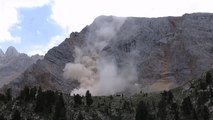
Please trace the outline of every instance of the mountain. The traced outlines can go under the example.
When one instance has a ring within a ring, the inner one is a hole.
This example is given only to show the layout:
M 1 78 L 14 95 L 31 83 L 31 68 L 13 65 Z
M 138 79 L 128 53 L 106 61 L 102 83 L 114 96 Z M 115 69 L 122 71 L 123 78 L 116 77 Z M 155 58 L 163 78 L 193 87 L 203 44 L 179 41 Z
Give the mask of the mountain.
M 0 56 L 1 58 L 4 54 L 5 53 L 1 50 L 3 49 L 0 49 Z
M 17 48 L 15 48 L 11 46 L 9 47 L 8 48 L 5 53 L 6 58 L 7 57 L 12 57 L 20 55 L 19 54 L 17 50 L 15 49 Z
M 170 89 L 180 85 L 191 79 L 196 79 L 205 71 L 212 67 L 213 63 L 213 14 L 209 13 L 196 13 L 192 14 L 188 14 L 178 17 L 145 18 L 139 18 L 133 17 L 123 18 L 111 16 L 101 16 L 95 19 L 91 25 L 87 26 L 80 32 L 75 32 L 71 33 L 70 37 L 65 39 L 60 45 L 49 50 L 42 60 L 38 60 L 38 62 L 29 67 L 25 72 L 14 81 L 10 83 L 7 87 L 11 87 L 15 90 L 24 87 L 25 85 L 34 86 L 40 86 L 45 89 L 49 89 L 62 91 L 68 93 L 75 88 L 80 85 L 81 88 L 85 79 L 77 78 L 80 76 L 76 76 L 77 81 L 72 77 L 67 76 L 68 80 L 63 75 L 67 63 L 77 63 L 81 64 L 84 56 L 89 57 L 92 63 L 100 63 L 100 66 L 86 69 L 92 70 L 92 74 L 96 74 L 104 72 L 108 74 L 102 75 L 110 78 L 101 83 L 96 81 L 91 84 L 92 88 L 97 88 L 92 86 L 94 84 L 103 88 L 108 85 L 112 89 L 113 84 L 106 83 L 108 81 L 115 82 L 115 84 L 121 85 L 126 81 L 125 88 L 119 89 L 115 88 L 116 92 L 121 92 L 131 84 L 138 86 L 146 91 L 158 91 Z M 118 75 L 112 75 L 111 68 L 108 71 L 107 66 L 112 66 L 113 62 L 113 70 L 115 70 Z M 114 78 L 116 76 L 120 81 L 116 83 Z M 110 64 L 102 65 L 109 62 Z M 104 86 L 100 86 L 103 84 L 107 84 Z M 133 81 L 128 79 L 134 79 Z
M 120 29 L 119 31 L 110 45 L 107 49 L 108 53 L 114 56 L 120 65 L 120 66 L 124 66 L 128 58 L 134 58 L 133 61 L 137 65 L 137 69 L 139 77 L 139 82 L 146 85 L 146 82 L 151 82 L 151 89 L 156 90 L 168 89 L 176 84 L 181 84 L 188 80 L 198 78 L 201 74 L 207 70 L 212 67 L 212 60 L 213 33 L 213 22 L 211 21 L 213 18 L 213 14 L 207 14 L 197 13 L 195 14 L 187 14 L 180 17 L 149 18 L 128 18 Z
M 0 51 L 0 83 L 0 87 L 2 87 L 4 85 L 9 83 L 14 80 L 20 75 L 31 65 L 35 63 L 38 59 L 42 59 L 42 56 L 38 56 L 40 55 L 30 57 L 25 54 L 17 52 L 16 48 L 15 48 L 11 46 L 11 47 L 8 48 L 5 53 L 1 50 Z

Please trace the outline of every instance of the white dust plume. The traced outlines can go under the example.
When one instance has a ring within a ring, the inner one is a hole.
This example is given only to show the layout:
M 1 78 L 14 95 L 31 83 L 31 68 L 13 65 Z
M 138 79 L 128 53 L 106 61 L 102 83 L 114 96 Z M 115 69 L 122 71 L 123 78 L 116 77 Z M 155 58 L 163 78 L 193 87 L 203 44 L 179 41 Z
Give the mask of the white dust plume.
M 106 47 L 111 41 L 125 21 L 125 18 L 112 17 L 108 20 L 100 20 L 101 19 L 105 19 L 105 17 L 101 18 L 101 17 L 95 20 L 93 27 L 91 25 L 90 32 L 84 42 L 87 44 L 83 47 L 75 46 L 75 63 L 67 63 L 64 69 L 64 73 L 63 75 L 65 79 L 72 80 L 77 80 L 80 84 L 80 86 L 72 91 L 71 90 L 71 94 L 79 94 L 84 95 L 88 89 L 94 95 L 108 95 L 113 94 L 120 93 L 131 87 L 137 79 L 136 68 L 133 61 L 130 60 L 126 66 L 121 69 L 117 67 L 116 61 L 112 58 L 106 57 L 100 55 L 104 47 Z

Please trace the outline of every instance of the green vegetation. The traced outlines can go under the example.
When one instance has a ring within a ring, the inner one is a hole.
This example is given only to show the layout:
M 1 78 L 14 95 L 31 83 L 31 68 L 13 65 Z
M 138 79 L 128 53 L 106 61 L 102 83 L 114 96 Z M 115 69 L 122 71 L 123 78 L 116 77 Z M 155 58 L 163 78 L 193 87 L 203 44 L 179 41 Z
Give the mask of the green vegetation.
M 149 120 L 153 119 L 156 120 L 208 120 L 212 119 L 212 112 L 211 114 L 210 109 L 212 106 L 213 94 L 213 90 L 212 75 L 213 71 L 211 70 L 206 73 L 205 77 L 190 82 L 178 88 L 174 89 L 170 91 L 163 91 L 161 94 L 161 98 L 159 101 L 155 101 L 157 105 L 157 106 L 153 107 L 152 103 L 149 96 L 146 99 L 142 98 L 140 103 L 137 106 L 136 117 L 137 119 L 137 115 L 142 115 L 144 116 L 139 119 L 144 120 L 142 119 Z M 141 103 L 145 103 L 147 104 L 142 104 L 143 106 L 139 111 L 139 107 L 140 109 Z M 149 116 L 151 115 L 155 117 L 147 118 L 147 116 Z M 145 112 L 143 111 L 148 111 L 149 112 Z
M 48 120 L 135 120 L 202 120 L 209 120 L 213 119 L 211 110 L 213 106 L 213 87 L 212 76 L 213 70 L 206 72 L 206 75 L 197 80 L 193 80 L 177 88 L 173 89 L 169 91 L 165 91 L 153 93 L 141 93 L 131 96 L 122 95 L 99 96 L 92 96 L 89 90 L 85 93 L 85 97 L 78 94 L 72 96 L 55 91 L 47 90 L 43 90 L 39 87 L 25 87 L 21 90 L 19 96 L 12 98 L 12 89 L 8 89 L 3 93 L 0 94 L 0 120 L 6 120 L 10 119 L 17 120 L 21 119 L 34 120 L 41 120 L 39 119 Z

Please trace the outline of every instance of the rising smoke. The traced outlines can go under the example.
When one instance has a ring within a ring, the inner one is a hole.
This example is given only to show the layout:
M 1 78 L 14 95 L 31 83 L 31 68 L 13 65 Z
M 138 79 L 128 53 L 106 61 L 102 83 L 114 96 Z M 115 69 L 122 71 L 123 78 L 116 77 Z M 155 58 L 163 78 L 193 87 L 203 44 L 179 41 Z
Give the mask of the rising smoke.
M 105 20 L 106 17 L 101 17 L 97 18 L 91 27 L 90 25 L 90 31 L 85 41 L 86 45 L 82 47 L 75 46 L 75 59 L 74 63 L 67 63 L 64 69 L 64 73 L 63 75 L 65 79 L 76 80 L 80 83 L 80 86 L 72 91 L 71 90 L 71 94 L 85 94 L 87 89 L 94 95 L 107 95 L 119 93 L 131 88 L 133 83 L 137 80 L 137 74 L 133 61 L 129 61 L 129 62 L 124 69 L 118 68 L 116 62 L 113 58 L 109 58 L 101 55 L 103 48 L 107 46 L 111 41 L 125 21 L 126 18 L 110 17 Z

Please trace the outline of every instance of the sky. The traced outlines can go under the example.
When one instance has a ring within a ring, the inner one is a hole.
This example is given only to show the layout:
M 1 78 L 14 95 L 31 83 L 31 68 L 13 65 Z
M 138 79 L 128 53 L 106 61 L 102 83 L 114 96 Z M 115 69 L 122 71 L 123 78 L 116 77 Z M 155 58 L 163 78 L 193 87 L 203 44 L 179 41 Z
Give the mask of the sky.
M 69 36 L 71 32 L 79 32 L 87 25 L 91 24 L 93 20 L 97 17 L 101 15 L 110 15 L 126 17 L 153 17 L 176 16 L 180 16 L 186 13 L 203 12 L 213 13 L 213 0 L 0 0 L 0 48 L 4 51 L 10 46 L 16 47 L 19 52 L 28 54 L 29 55 L 39 54 L 43 55 L 50 49 L 55 46 L 59 45 L 65 38 Z

